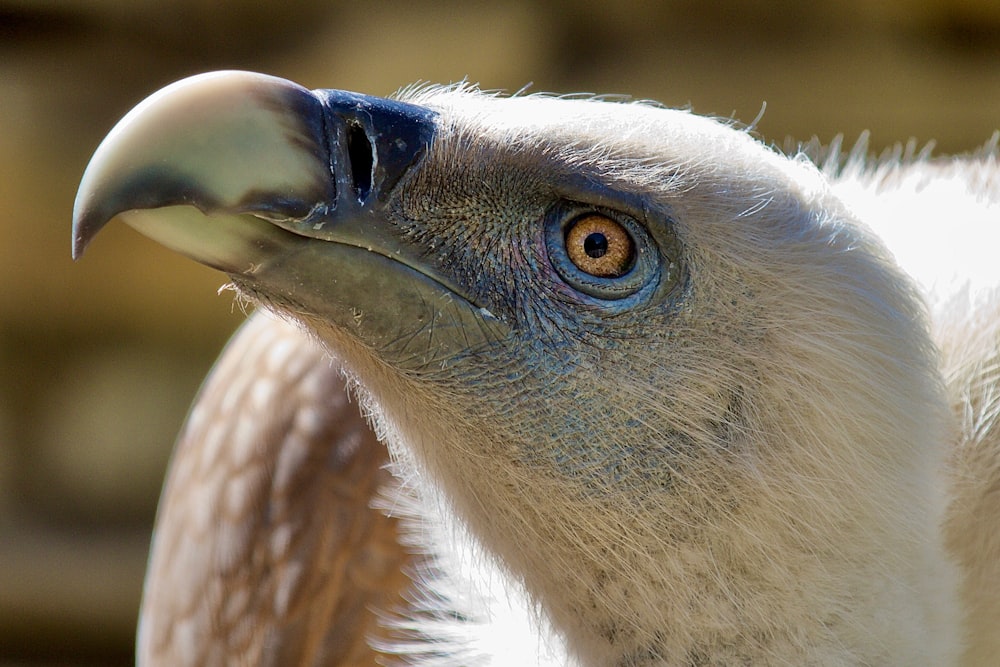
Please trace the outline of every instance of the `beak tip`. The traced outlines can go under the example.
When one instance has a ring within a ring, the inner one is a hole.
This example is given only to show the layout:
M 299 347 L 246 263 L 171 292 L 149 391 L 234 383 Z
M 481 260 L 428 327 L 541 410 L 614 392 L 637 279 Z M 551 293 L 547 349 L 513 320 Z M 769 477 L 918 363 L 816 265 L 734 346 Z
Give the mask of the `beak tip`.
M 71 255 L 73 260 L 77 260 L 81 258 L 89 243 L 104 224 L 100 223 L 95 225 L 93 222 L 93 216 L 88 214 L 81 205 L 80 196 L 79 192 L 74 206 L 71 229 L 72 233 Z
M 74 261 L 80 260 L 88 244 L 82 237 L 74 236 L 72 241 L 71 256 Z
M 74 215 L 72 225 L 72 234 L 71 255 L 73 260 L 80 259 L 88 244 L 89 240 L 88 236 L 84 231 L 81 217 Z
M 100 203 L 108 198 L 100 184 L 103 180 L 94 173 L 102 171 L 102 161 L 98 157 L 101 153 L 100 146 L 84 172 L 73 203 L 71 232 L 72 236 L 71 255 L 74 260 L 78 260 L 95 236 L 118 211 L 113 209 L 100 210 Z

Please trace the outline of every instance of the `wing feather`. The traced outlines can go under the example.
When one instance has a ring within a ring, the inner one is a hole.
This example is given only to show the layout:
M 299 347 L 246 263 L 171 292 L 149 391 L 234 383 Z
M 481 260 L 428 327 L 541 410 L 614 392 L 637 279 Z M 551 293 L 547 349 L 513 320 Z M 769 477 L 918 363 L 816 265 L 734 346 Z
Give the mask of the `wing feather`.
M 143 665 L 375 665 L 376 657 L 367 640 L 380 637 L 379 611 L 400 608 L 409 580 L 404 573 L 411 559 L 399 544 L 396 520 L 371 507 L 371 499 L 393 479 L 384 467 L 388 456 L 348 397 L 337 362 L 295 326 L 256 313 L 234 336 L 201 390 L 178 442 L 160 504 L 140 618 L 139 663 Z

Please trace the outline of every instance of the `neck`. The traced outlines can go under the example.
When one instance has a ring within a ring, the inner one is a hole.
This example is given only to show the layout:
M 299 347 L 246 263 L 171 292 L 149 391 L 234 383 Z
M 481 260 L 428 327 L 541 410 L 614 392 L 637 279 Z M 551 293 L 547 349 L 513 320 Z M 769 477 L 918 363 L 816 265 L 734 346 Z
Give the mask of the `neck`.
M 664 457 L 655 467 L 672 471 L 668 481 L 634 473 L 623 458 L 622 474 L 603 488 L 531 458 L 551 443 L 544 438 L 559 401 L 519 400 L 519 409 L 486 413 L 489 401 L 440 395 L 425 385 L 388 376 L 373 383 L 385 393 L 377 398 L 392 449 L 424 471 L 474 537 L 522 582 L 583 665 L 700 664 L 707 661 L 750 664 L 843 664 L 941 665 L 953 663 L 958 639 L 955 572 L 940 538 L 941 442 L 946 442 L 949 416 L 940 410 L 936 386 L 920 359 L 884 369 L 884 357 L 865 358 L 866 344 L 846 362 L 831 370 L 815 362 L 809 375 L 800 366 L 762 366 L 779 355 L 758 356 L 760 383 L 743 388 L 738 406 L 711 401 L 714 411 L 700 428 L 680 399 L 711 393 L 688 382 L 674 398 L 660 392 L 646 410 L 653 424 L 644 435 L 631 430 L 629 443 L 599 441 L 624 432 L 609 420 L 636 410 L 573 409 L 573 415 L 596 416 L 602 430 L 587 441 L 559 440 L 562 454 L 582 449 L 600 452 L 633 451 L 647 468 L 650 456 Z M 655 419 L 661 415 L 688 429 L 674 442 L 661 442 Z M 816 337 L 794 329 L 773 344 L 785 351 Z M 619 388 L 618 394 L 593 393 L 606 404 L 630 395 Z M 869 381 L 854 376 L 862 372 L 882 374 Z
M 828 443 L 806 459 L 789 457 L 787 447 L 759 448 L 753 461 L 742 452 L 728 452 L 683 473 L 670 488 L 629 494 L 639 502 L 584 492 L 556 477 L 538 477 L 507 462 L 490 460 L 488 453 L 512 449 L 492 438 L 479 442 L 467 433 L 434 433 L 434 448 L 424 463 L 443 487 L 457 514 L 489 551 L 495 553 L 541 605 L 583 665 L 624 665 L 695 664 L 724 657 L 733 664 L 832 664 L 850 654 L 863 664 L 948 664 L 954 653 L 956 629 L 946 619 L 953 618 L 952 570 L 937 539 L 933 500 L 915 495 L 914 471 L 875 465 L 867 471 L 855 468 L 853 475 L 831 482 L 831 471 L 845 469 L 844 452 L 857 451 L 858 442 Z M 786 435 L 782 442 L 809 443 L 808 434 Z

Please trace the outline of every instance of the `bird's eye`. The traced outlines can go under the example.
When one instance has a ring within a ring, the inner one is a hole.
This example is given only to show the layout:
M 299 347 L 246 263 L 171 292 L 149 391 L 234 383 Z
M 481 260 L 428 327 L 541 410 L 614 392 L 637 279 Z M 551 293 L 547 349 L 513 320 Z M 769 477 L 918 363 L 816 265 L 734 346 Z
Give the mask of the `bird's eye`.
M 583 295 L 605 301 L 620 301 L 640 292 L 646 293 L 658 282 L 661 272 L 661 259 L 657 247 L 646 228 L 632 217 L 622 212 L 562 200 L 548 211 L 545 218 L 545 245 L 549 263 L 564 283 Z
M 590 214 L 577 219 L 567 229 L 565 238 L 567 255 L 576 267 L 589 275 L 606 278 L 615 278 L 623 275 L 631 269 L 634 262 L 635 244 L 628 232 L 620 223 L 608 217 L 597 214 Z

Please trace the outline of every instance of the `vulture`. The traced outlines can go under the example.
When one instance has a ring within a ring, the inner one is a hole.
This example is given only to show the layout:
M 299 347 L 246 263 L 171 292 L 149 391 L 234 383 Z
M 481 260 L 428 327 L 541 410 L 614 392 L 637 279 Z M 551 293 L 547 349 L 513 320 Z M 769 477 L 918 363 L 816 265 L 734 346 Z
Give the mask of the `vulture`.
M 142 665 L 556 665 L 632 667 L 726 665 L 987 665 L 1000 659 L 1000 308 L 998 136 L 973 155 L 942 160 L 912 148 L 869 159 L 867 148 L 777 151 L 737 124 L 647 103 L 578 96 L 487 94 L 467 85 L 409 87 L 389 99 L 327 89 L 311 91 L 284 79 L 248 72 L 219 72 L 188 78 L 153 95 L 124 117 L 98 148 L 83 177 L 74 209 L 73 254 L 78 257 L 106 222 L 117 217 L 154 240 L 225 273 L 239 298 L 256 310 L 227 347 L 188 415 L 161 500 L 142 605 L 137 650 Z

